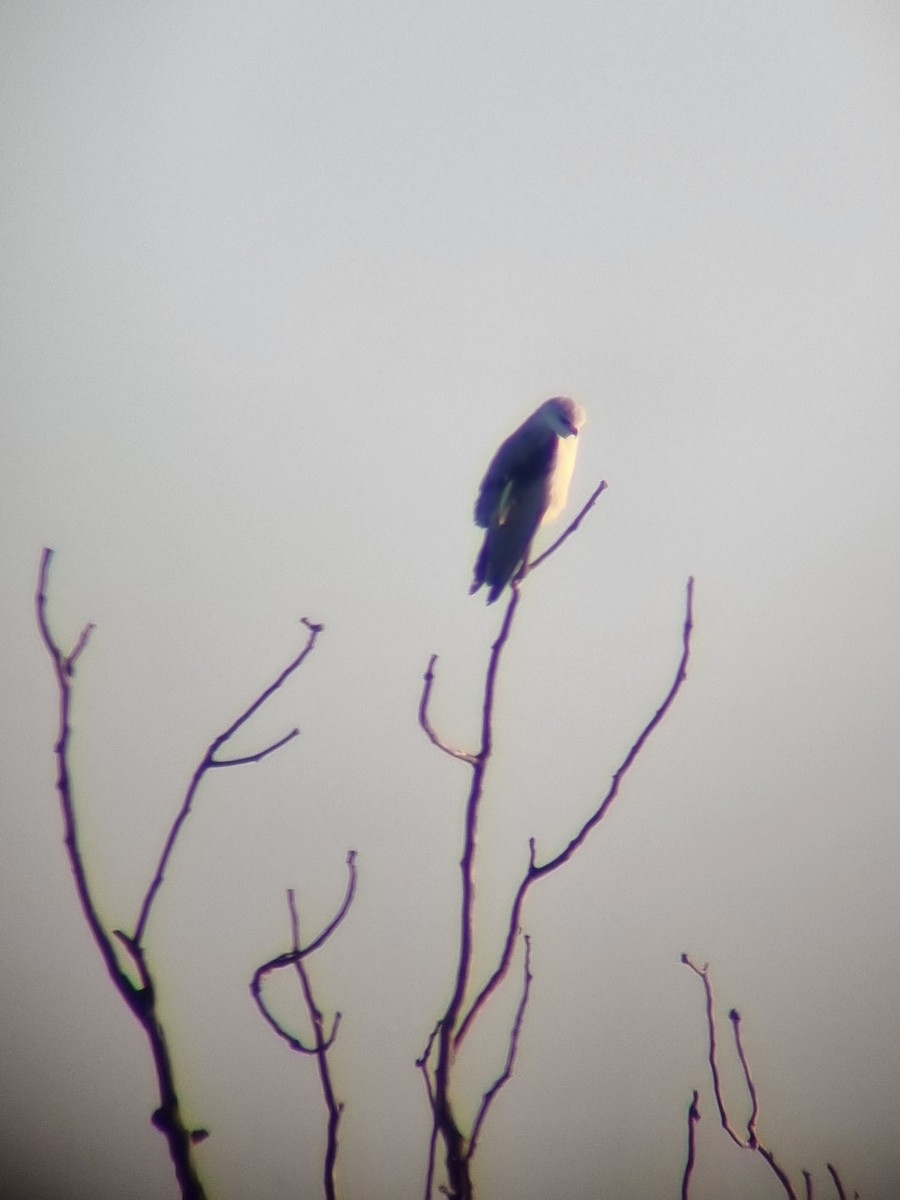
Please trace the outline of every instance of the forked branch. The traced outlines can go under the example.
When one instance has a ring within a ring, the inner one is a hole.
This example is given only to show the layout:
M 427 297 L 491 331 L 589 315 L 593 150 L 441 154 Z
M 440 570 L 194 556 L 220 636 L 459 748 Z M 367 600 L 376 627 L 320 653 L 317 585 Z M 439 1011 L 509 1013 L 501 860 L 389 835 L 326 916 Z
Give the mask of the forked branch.
M 174 1069 L 165 1031 L 157 1010 L 157 990 L 142 941 L 154 899 L 162 885 L 165 869 L 202 777 L 209 769 L 260 761 L 297 736 L 297 729 L 251 755 L 229 759 L 217 758 L 217 752 L 290 676 L 311 652 L 321 627 L 303 619 L 310 635 L 299 655 L 285 669 L 208 748 L 192 778 L 180 810 L 169 833 L 133 933 L 107 929 L 98 912 L 89 882 L 80 845 L 69 762 L 72 694 L 76 668 L 95 628 L 92 624 L 85 625 L 70 652 L 64 652 L 52 632 L 47 614 L 49 572 L 54 552 L 45 548 L 41 558 L 35 600 L 38 629 L 54 668 L 58 693 L 58 733 L 55 747 L 58 792 L 63 821 L 65 845 L 81 908 L 111 981 L 145 1032 L 156 1072 L 159 1103 L 150 1120 L 165 1137 L 183 1200 L 204 1200 L 205 1193 L 193 1160 L 193 1147 L 208 1136 L 207 1131 L 187 1126 L 176 1089 Z M 136 984 L 120 966 L 113 939 L 117 939 L 127 951 L 137 975 Z
M 295 658 L 285 667 L 271 684 L 264 688 L 238 717 L 210 743 L 194 772 L 179 810 L 170 829 L 162 850 L 153 879 L 143 900 L 133 937 L 135 944 L 141 944 L 154 901 L 164 880 L 166 869 L 182 828 L 190 813 L 198 789 L 208 770 L 259 762 L 285 745 L 299 735 L 299 730 L 295 728 L 273 743 L 252 754 L 229 759 L 217 758 L 218 752 L 235 734 L 298 669 L 312 652 L 323 625 L 310 622 L 305 616 L 301 621 L 308 631 L 305 643 Z
M 663 701 L 634 743 L 613 776 L 610 786 L 598 805 L 564 849 L 543 863 L 536 862 L 536 845 L 532 838 L 529 843 L 529 862 L 514 898 L 507 927 L 507 936 L 497 967 L 477 996 L 460 1024 L 454 1040 L 457 1048 L 464 1039 L 477 1015 L 506 976 L 511 962 L 525 898 L 533 885 L 568 862 L 608 812 L 618 795 L 623 780 L 653 732 L 667 714 L 687 677 L 687 669 L 690 656 L 693 625 L 693 578 L 689 578 L 686 589 L 686 608 L 682 631 L 682 652 L 673 681 Z
M 496 1096 L 511 1076 L 531 980 L 530 944 L 526 942 L 524 987 L 511 1034 L 506 1068 L 483 1096 L 470 1133 L 466 1133 L 457 1122 L 451 1091 L 454 1056 L 474 1020 L 507 975 L 519 935 L 523 902 L 532 884 L 570 860 L 608 810 L 618 792 L 621 780 L 671 705 L 686 676 L 692 625 L 693 580 L 688 583 L 683 651 L 676 678 L 664 702 L 639 737 L 613 779 L 609 791 L 569 844 L 553 858 L 539 865 L 532 839 L 527 871 L 512 904 L 504 947 L 494 973 L 466 1009 L 472 978 L 476 844 L 485 773 L 493 750 L 493 722 L 497 679 L 503 652 L 508 642 L 527 574 L 547 560 L 576 530 L 607 486 L 604 480 L 554 544 L 511 581 L 506 610 L 488 660 L 483 692 L 480 747 L 475 753 L 458 749 L 438 735 L 428 715 L 437 656 L 432 656 L 427 669 L 419 709 L 419 723 L 433 745 L 450 756 L 467 763 L 473 769 L 465 811 L 460 867 L 460 909 L 458 958 L 450 999 L 417 1064 L 423 1073 L 433 1120 L 426 1184 L 426 1198 L 431 1195 L 437 1140 L 443 1141 L 447 1179 L 446 1194 L 454 1200 L 472 1200 L 471 1166 L 483 1122 Z
M 704 988 L 708 1043 L 708 1057 L 714 1093 L 722 1127 L 739 1148 L 758 1153 L 778 1180 L 789 1200 L 797 1200 L 797 1194 L 786 1170 L 776 1158 L 771 1148 L 760 1139 L 758 1128 L 760 1110 L 758 1094 L 741 1035 L 741 1017 L 737 1009 L 731 1009 L 729 1013 L 736 1053 L 740 1063 L 751 1109 L 746 1126 L 746 1136 L 741 1135 L 730 1119 L 724 1098 L 719 1067 L 719 1048 L 717 1039 L 714 1000 L 708 964 L 699 966 L 685 952 L 680 959 L 701 981 Z M 802 1170 L 806 1200 L 813 1200 L 813 1182 L 811 1172 Z M 838 1191 L 840 1200 L 846 1200 L 843 1186 L 836 1170 L 831 1164 L 827 1164 Z M 686 1169 L 683 1199 L 687 1200 L 687 1185 L 691 1174 Z M 693 1143 L 690 1144 L 689 1161 L 692 1166 Z
M 327 1113 L 326 1134 L 326 1151 L 323 1174 L 323 1183 L 326 1200 L 336 1200 L 336 1168 L 338 1148 L 338 1135 L 343 1106 L 336 1098 L 328 1058 L 328 1051 L 334 1043 L 340 1026 L 341 1012 L 336 1012 L 330 1031 L 326 1031 L 324 1016 L 316 1000 L 305 960 L 328 940 L 345 919 L 354 898 L 357 878 L 356 851 L 351 850 L 347 857 L 348 880 L 344 898 L 336 914 L 319 935 L 304 947 L 301 943 L 299 915 L 293 889 L 289 889 L 287 894 L 292 938 L 291 949 L 257 968 L 250 983 L 251 994 L 263 1018 L 272 1030 L 295 1051 L 315 1057 Z M 272 1011 L 265 999 L 263 987 L 266 978 L 274 971 L 285 967 L 293 967 L 312 1029 L 312 1045 L 305 1044 L 297 1035 L 290 1033 Z

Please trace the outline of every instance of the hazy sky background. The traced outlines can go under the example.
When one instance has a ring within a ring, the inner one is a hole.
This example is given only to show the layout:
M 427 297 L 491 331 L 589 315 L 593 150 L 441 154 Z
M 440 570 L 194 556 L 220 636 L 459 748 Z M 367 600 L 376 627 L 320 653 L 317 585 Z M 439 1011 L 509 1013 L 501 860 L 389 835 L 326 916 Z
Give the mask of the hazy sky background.
M 247 754 L 299 724 L 303 737 L 260 766 L 215 773 L 202 790 L 146 935 L 189 1118 L 213 1131 L 197 1158 L 217 1200 L 318 1194 L 324 1121 L 313 1063 L 288 1053 L 259 1019 L 246 988 L 254 967 L 289 945 L 284 888 L 294 886 L 309 929 L 327 919 L 343 892 L 347 848 L 359 850 L 359 897 L 345 928 L 311 965 L 323 1004 L 345 1013 L 333 1067 L 346 1108 L 340 1170 L 347 1199 L 421 1197 L 429 1121 L 415 1059 L 447 997 L 455 954 L 458 860 L 467 769 L 433 750 L 415 724 L 421 677 L 431 651 L 442 655 L 432 715 L 446 738 L 475 745 L 483 669 L 502 614 L 466 592 L 478 541 L 470 516 L 478 480 L 498 441 L 547 395 L 571 393 L 588 409 L 571 505 L 606 477 L 610 488 L 576 538 L 529 581 L 500 683 L 497 743 L 481 840 L 479 969 L 491 963 L 531 833 L 548 854 L 572 836 L 670 683 L 679 655 L 685 579 L 697 576 L 695 650 L 687 686 L 595 836 L 566 870 L 532 892 L 525 912 L 536 976 L 516 1073 L 485 1128 L 476 1177 L 484 1200 L 642 1200 L 679 1194 L 690 1089 L 702 1090 L 696 1200 L 781 1196 L 764 1163 L 733 1148 L 713 1118 L 700 985 L 677 960 L 683 950 L 712 962 L 723 1014 L 738 1005 L 762 1100 L 762 1132 L 789 1168 L 810 1168 L 827 1196 L 826 1160 L 867 1200 L 900 1193 L 900 937 L 900 688 L 898 486 L 900 350 L 900 14 L 891 2 L 580 2 L 63 4 L 10 0 L 2 8 L 3 703 L 0 811 L 1 1192 L 30 1200 L 174 1197 L 143 1035 L 111 988 L 76 906 L 54 791 L 55 684 L 34 626 L 32 595 L 42 545 L 55 547 L 50 613 L 64 644 L 90 619 L 99 627 L 77 673 L 74 766 L 82 835 L 101 913 L 112 927 L 132 927 L 165 834 L 203 749 L 297 651 L 303 614 L 326 625 L 314 658 L 233 746 Z M 470 1087 L 489 1083 L 504 1050 L 496 1019 L 466 1065 Z

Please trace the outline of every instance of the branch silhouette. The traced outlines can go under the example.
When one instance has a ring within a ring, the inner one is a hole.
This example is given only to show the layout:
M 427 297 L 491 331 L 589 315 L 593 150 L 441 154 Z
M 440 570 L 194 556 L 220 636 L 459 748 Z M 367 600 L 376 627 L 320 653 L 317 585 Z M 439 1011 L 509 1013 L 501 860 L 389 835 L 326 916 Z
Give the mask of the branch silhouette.
M 142 941 L 155 899 L 164 880 L 166 868 L 184 823 L 189 815 L 199 786 L 209 770 L 259 762 L 298 736 L 300 731 L 295 728 L 279 740 L 253 754 L 231 759 L 216 758 L 219 751 L 234 735 L 297 670 L 312 652 L 324 626 L 310 622 L 305 616 L 301 621 L 308 631 L 306 642 L 299 653 L 277 677 L 250 704 L 233 723 L 211 742 L 194 772 L 179 811 L 174 820 L 166 840 L 152 881 L 144 898 L 132 939 L 139 945 Z
M 688 1111 L 688 1142 L 687 1157 L 682 1180 L 682 1200 L 689 1200 L 689 1190 L 696 1159 L 696 1127 L 701 1119 L 699 1104 L 699 1094 L 695 1089 L 692 1094 L 692 1099 Z
M 208 769 L 260 761 L 297 736 L 297 729 L 253 755 L 231 760 L 217 759 L 215 754 L 232 736 L 296 670 L 312 650 L 321 627 L 304 620 L 310 634 L 302 651 L 268 688 L 264 689 L 232 725 L 211 743 L 192 778 L 180 810 L 169 833 L 133 933 L 107 929 L 96 908 L 81 849 L 69 761 L 71 737 L 71 711 L 76 668 L 95 628 L 91 623 L 84 626 L 71 652 L 65 654 L 52 632 L 48 616 L 48 590 L 53 551 L 45 547 L 41 557 L 35 599 L 36 616 L 40 636 L 53 664 L 58 692 L 58 733 L 54 748 L 57 766 L 57 786 L 64 829 L 64 842 L 81 909 L 111 981 L 145 1033 L 155 1068 L 159 1103 L 150 1121 L 164 1135 L 183 1200 L 205 1200 L 206 1194 L 194 1161 L 193 1147 L 209 1136 L 205 1129 L 189 1127 L 184 1118 L 175 1084 L 175 1075 L 168 1039 L 157 1008 L 157 989 L 142 940 L 154 900 L 163 882 L 165 869 L 202 778 Z M 119 964 L 113 938 L 125 948 L 138 976 L 135 984 Z
M 729 1117 L 722 1090 L 713 992 L 708 963 L 700 966 L 686 953 L 682 953 L 681 960 L 701 981 L 704 989 L 708 1042 L 708 1057 L 714 1093 L 722 1127 L 732 1140 L 740 1149 L 758 1153 L 778 1180 L 789 1200 L 798 1200 L 796 1192 L 786 1170 L 776 1158 L 770 1147 L 761 1140 L 758 1131 L 760 1108 L 758 1094 L 741 1035 L 741 1016 L 737 1009 L 732 1008 L 728 1014 L 737 1056 L 740 1063 L 751 1107 L 746 1126 L 746 1136 L 741 1135 Z M 827 1167 L 836 1185 L 840 1200 L 844 1200 L 845 1195 L 839 1175 L 830 1162 Z M 811 1172 L 803 1170 L 806 1199 L 813 1200 L 813 1184 Z M 687 1200 L 690 1172 L 686 1166 L 683 1199 Z M 689 1151 L 689 1166 L 693 1167 L 693 1139 Z
M 305 960 L 325 943 L 343 922 L 354 899 L 357 884 L 356 851 L 352 850 L 347 855 L 348 880 L 344 898 L 337 912 L 321 933 L 305 947 L 301 946 L 299 915 L 293 888 L 287 892 L 292 938 L 291 950 L 273 958 L 256 969 L 250 984 L 251 994 L 263 1018 L 272 1030 L 296 1052 L 315 1057 L 327 1113 L 325 1158 L 323 1170 L 323 1183 L 326 1200 L 336 1200 L 336 1169 L 338 1149 L 338 1135 L 343 1106 L 336 1098 L 327 1054 L 336 1039 L 341 1020 L 341 1012 L 336 1012 L 330 1032 L 326 1032 L 323 1013 L 317 1004 Z M 293 966 L 313 1031 L 313 1045 L 307 1045 L 296 1035 L 289 1033 L 267 1004 L 263 990 L 264 981 L 273 971 Z
M 477 1017 L 507 975 L 521 931 L 521 914 L 526 894 L 535 882 L 568 862 L 613 804 L 622 780 L 649 737 L 670 708 L 686 677 L 692 626 L 693 579 L 687 583 L 687 611 L 683 628 L 683 649 L 676 676 L 664 700 L 623 761 L 602 801 L 562 851 L 538 865 L 534 840 L 530 839 L 529 865 L 512 902 L 505 942 L 497 967 L 466 1009 L 466 999 L 471 988 L 474 930 L 475 867 L 478 825 L 486 772 L 493 750 L 493 727 L 497 679 L 526 578 L 571 537 L 607 486 L 604 480 L 560 537 L 511 582 L 507 606 L 489 655 L 483 691 L 480 746 L 476 752 L 455 748 L 435 730 L 428 715 L 437 656 L 430 657 L 419 708 L 419 723 L 432 744 L 451 757 L 466 763 L 472 772 L 466 805 L 460 872 L 459 949 L 451 996 L 417 1064 L 422 1071 L 433 1119 L 425 1192 L 427 1200 L 432 1190 L 437 1142 L 442 1141 L 450 1200 L 471 1200 L 474 1194 L 471 1169 L 483 1122 L 496 1096 L 512 1074 L 531 981 L 530 942 L 526 937 L 524 986 L 511 1034 L 507 1066 L 492 1086 L 485 1091 L 470 1132 L 464 1132 L 457 1120 L 452 1093 L 453 1070 L 456 1053 Z

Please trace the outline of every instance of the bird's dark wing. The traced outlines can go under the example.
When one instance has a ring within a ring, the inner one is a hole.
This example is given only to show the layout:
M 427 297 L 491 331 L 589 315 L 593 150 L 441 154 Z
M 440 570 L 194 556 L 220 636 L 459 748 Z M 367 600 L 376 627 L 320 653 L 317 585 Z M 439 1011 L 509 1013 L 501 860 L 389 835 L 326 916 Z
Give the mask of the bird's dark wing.
M 511 505 L 514 505 L 517 492 L 549 479 L 554 465 L 558 440 L 556 434 L 545 426 L 531 426 L 527 422 L 501 444 L 490 464 L 481 484 L 475 507 L 475 523 L 483 528 L 504 523 Z

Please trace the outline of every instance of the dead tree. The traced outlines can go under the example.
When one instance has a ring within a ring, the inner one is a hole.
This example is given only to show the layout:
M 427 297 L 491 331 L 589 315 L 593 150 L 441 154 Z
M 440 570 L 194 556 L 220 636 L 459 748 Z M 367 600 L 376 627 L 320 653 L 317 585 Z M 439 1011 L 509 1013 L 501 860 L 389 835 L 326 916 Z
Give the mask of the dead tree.
M 520 588 L 526 575 L 542 563 L 574 533 L 606 487 L 603 481 L 570 525 L 545 553 L 538 557 L 513 581 L 500 630 L 490 652 L 483 691 L 480 747 L 473 752 L 450 745 L 435 731 L 429 716 L 429 704 L 435 678 L 436 655 L 432 655 L 425 676 L 419 711 L 420 726 L 434 745 L 449 756 L 466 764 L 471 770 L 463 829 L 460 882 L 459 946 L 450 1000 L 436 1023 L 417 1065 L 423 1076 L 432 1115 L 432 1123 L 425 1188 L 426 1200 L 430 1199 L 434 1187 L 438 1146 L 442 1145 L 447 1194 L 454 1200 L 472 1200 L 474 1193 L 472 1166 L 485 1119 L 497 1096 L 512 1075 L 532 978 L 530 943 L 521 926 L 524 903 L 532 887 L 571 859 L 611 808 L 623 780 L 649 738 L 669 710 L 686 678 L 692 628 L 693 579 L 688 580 L 681 653 L 673 682 L 653 717 L 649 720 L 612 777 L 611 783 L 580 828 L 562 849 L 539 862 L 535 839 L 529 839 L 529 858 L 510 907 L 505 941 L 493 972 L 478 988 L 473 978 L 474 916 L 477 834 L 487 772 L 493 752 L 493 720 L 497 677 L 521 596 Z M 509 972 L 519 940 L 524 940 L 523 971 L 518 1007 L 509 1033 L 507 1055 L 503 1070 L 483 1092 L 473 1123 L 464 1129 L 457 1115 L 454 1087 L 455 1059 L 468 1033 Z

